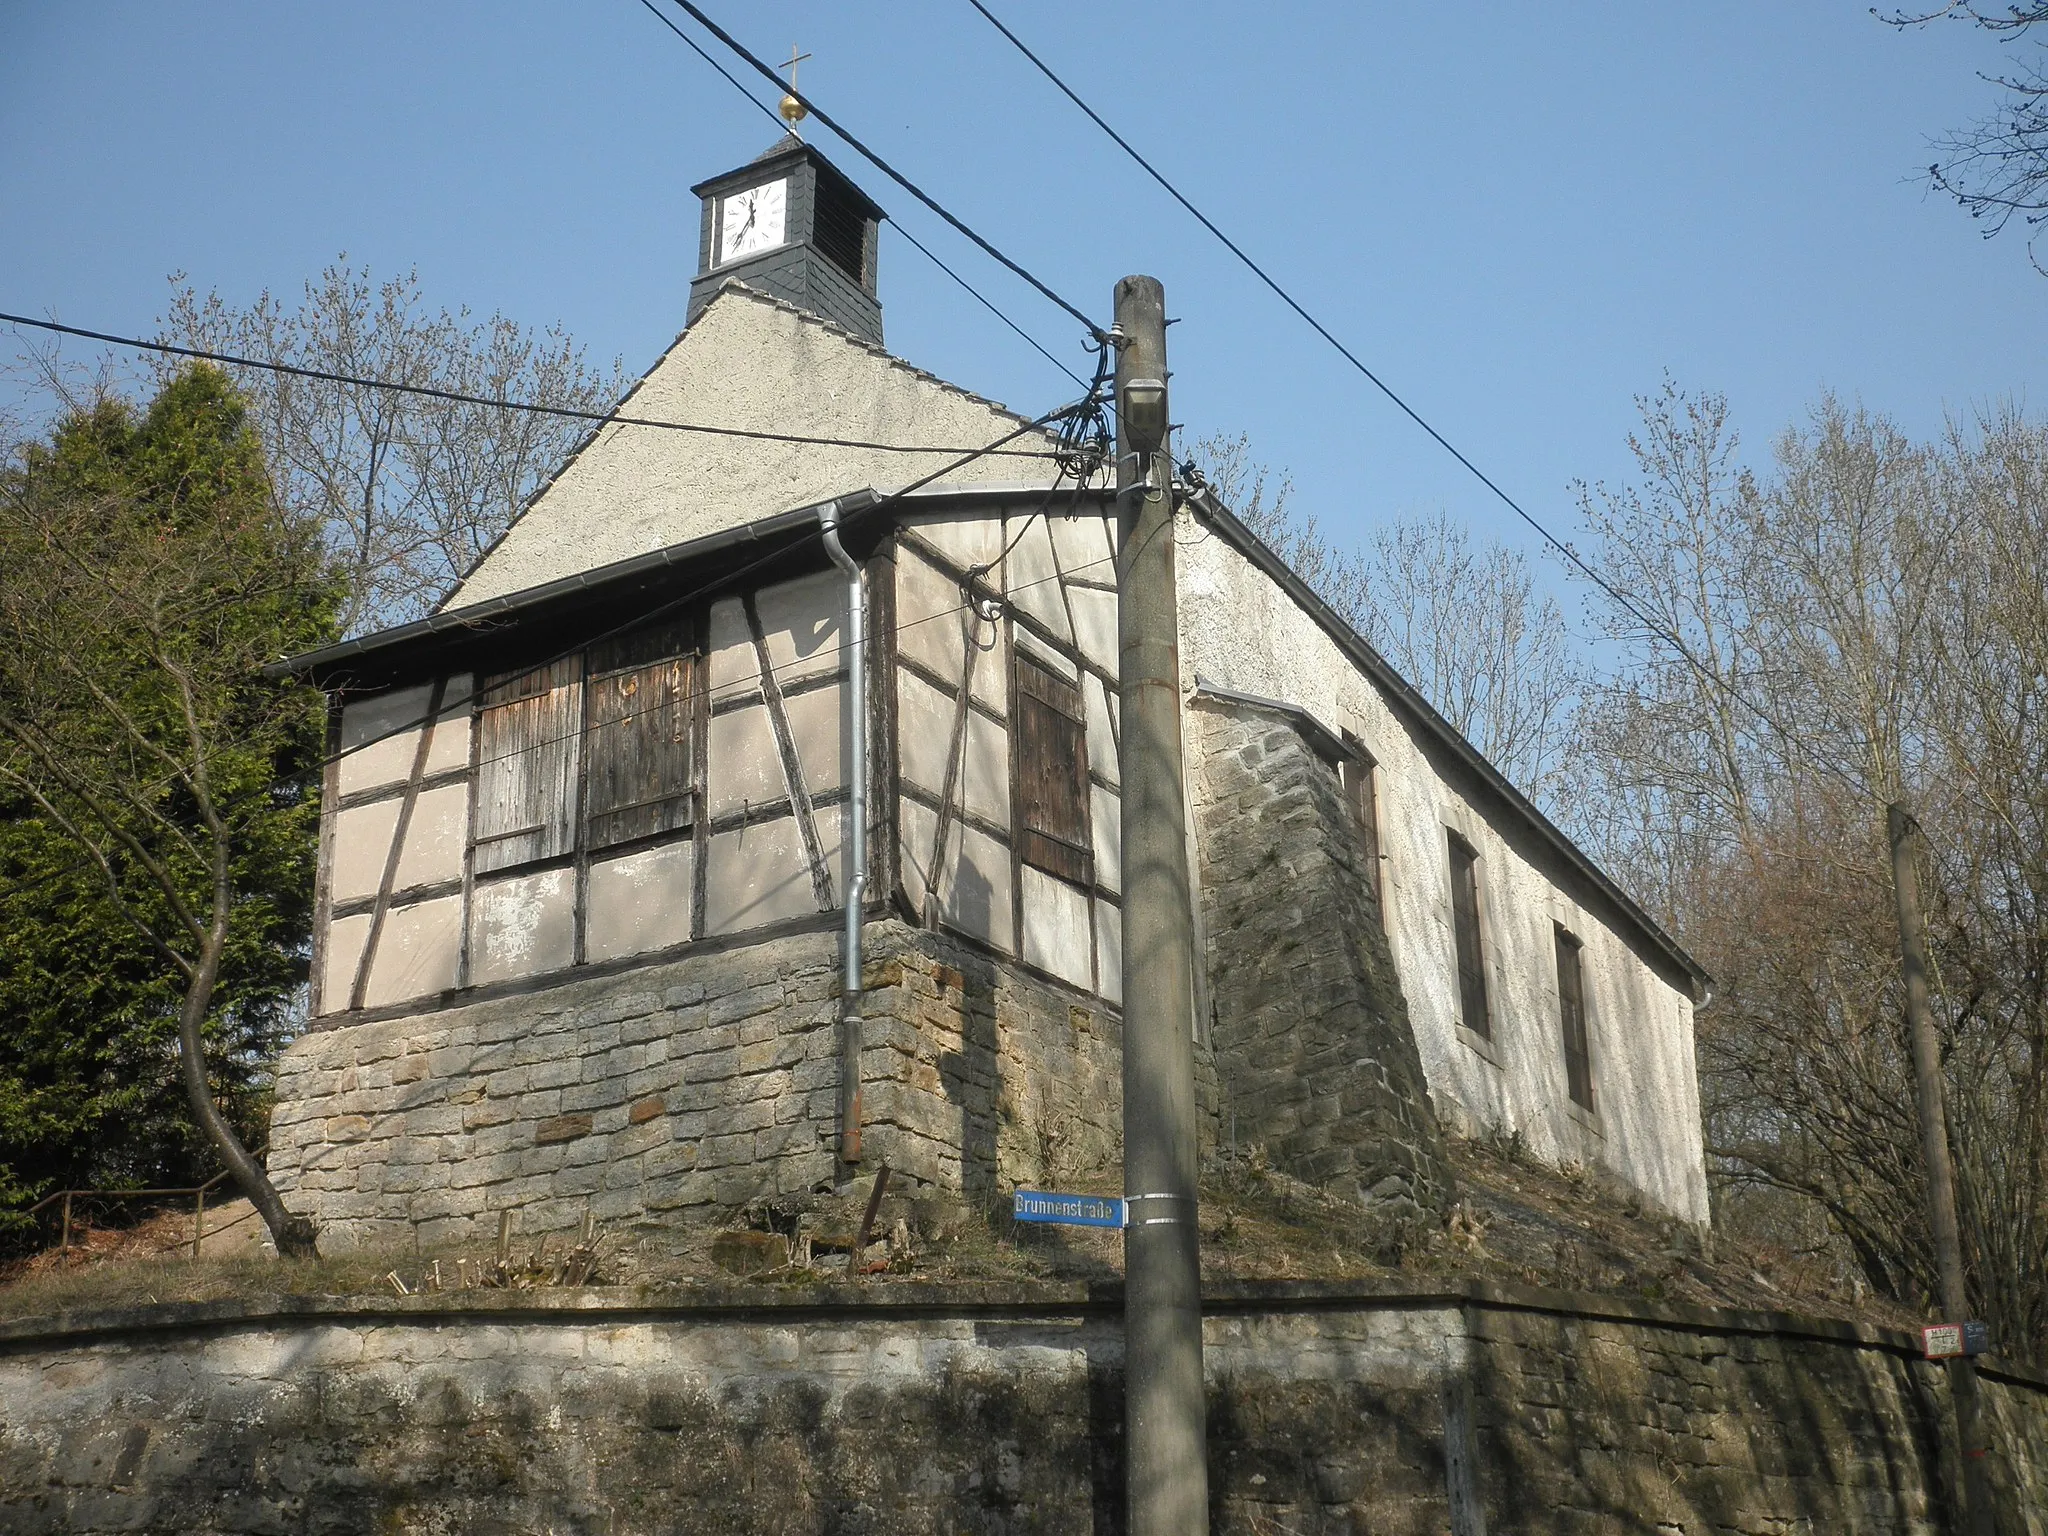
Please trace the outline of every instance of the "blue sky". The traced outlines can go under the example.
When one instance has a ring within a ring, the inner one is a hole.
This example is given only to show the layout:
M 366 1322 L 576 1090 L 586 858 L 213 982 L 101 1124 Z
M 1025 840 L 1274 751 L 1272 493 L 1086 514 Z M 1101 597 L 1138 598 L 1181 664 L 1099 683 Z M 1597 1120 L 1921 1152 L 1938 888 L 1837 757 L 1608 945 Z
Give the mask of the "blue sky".
M 1986 110 L 1999 46 L 1962 26 L 1895 33 L 1854 0 L 1725 0 L 1718 4 L 1084 4 L 1003 0 L 998 12 L 1421 411 L 1561 533 L 1576 525 L 1571 482 L 1626 477 L 1633 398 L 1663 378 L 1728 393 L 1752 457 L 1827 387 L 1926 433 L 1981 401 L 2042 396 L 2047 288 L 2015 235 L 1986 243 L 1965 215 L 1915 182 L 1931 137 Z M 679 328 L 695 259 L 695 182 L 753 156 L 773 127 L 634 1 L 307 5 L 0 2 L 0 307 L 133 333 L 162 315 L 173 269 L 244 303 L 266 286 L 290 294 L 341 250 L 384 273 L 417 265 L 430 299 L 565 328 L 637 374 Z M 1114 279 L 1132 270 L 1161 276 L 1174 314 L 1175 417 L 1197 432 L 1240 429 L 1298 481 L 1300 504 L 1343 540 L 1398 512 L 1439 508 L 1526 548 L 1527 532 L 1220 249 L 959 0 L 905 0 L 888 6 L 712 0 L 705 6 L 764 55 L 805 48 L 804 89 L 953 209 L 1083 307 L 1106 317 Z M 1032 412 L 1055 405 L 1072 387 L 897 238 L 885 233 L 881 277 L 890 348 L 946 377 Z M 1073 323 L 971 250 L 820 128 L 811 136 L 885 206 L 1060 354 L 1083 359 Z

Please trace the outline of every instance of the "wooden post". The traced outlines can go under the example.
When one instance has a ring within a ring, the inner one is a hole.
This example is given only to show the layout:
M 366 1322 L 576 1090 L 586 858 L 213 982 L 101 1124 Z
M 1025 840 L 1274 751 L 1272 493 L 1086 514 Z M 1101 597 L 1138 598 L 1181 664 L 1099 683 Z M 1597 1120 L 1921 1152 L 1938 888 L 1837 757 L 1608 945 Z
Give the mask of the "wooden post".
M 1952 1162 L 1947 1135 L 1939 1043 L 1929 1011 L 1924 925 L 1918 890 L 1916 856 L 1921 839 L 1920 828 L 1902 804 L 1889 805 L 1887 816 L 1901 944 L 1903 971 L 1927 1184 L 1926 1197 L 1938 1267 L 1943 1321 L 1961 1325 L 1970 1315 L 1960 1245 Z M 1971 1536 L 1994 1536 L 1992 1499 L 1974 1360 L 1965 1355 L 1949 1359 L 1947 1369 L 1956 1421 L 1962 1475 L 1963 1529 Z
M 206 1186 L 202 1184 L 195 1192 L 195 1225 L 191 1253 L 191 1259 L 196 1262 L 200 1257 L 202 1243 Z
M 1121 722 L 1124 1188 L 1130 1214 L 1125 1236 L 1126 1492 L 1130 1536 L 1203 1536 L 1208 1530 L 1203 1344 L 1198 1246 L 1198 1168 L 1193 1035 L 1193 905 L 1186 839 L 1171 456 L 1167 454 L 1166 341 L 1163 287 L 1154 278 L 1132 275 L 1116 286 L 1119 540 L 1117 548 Z
M 60 1247 L 60 1254 L 68 1254 L 72 1223 L 72 1204 L 73 1192 L 67 1189 L 62 1196 L 62 1213 Z

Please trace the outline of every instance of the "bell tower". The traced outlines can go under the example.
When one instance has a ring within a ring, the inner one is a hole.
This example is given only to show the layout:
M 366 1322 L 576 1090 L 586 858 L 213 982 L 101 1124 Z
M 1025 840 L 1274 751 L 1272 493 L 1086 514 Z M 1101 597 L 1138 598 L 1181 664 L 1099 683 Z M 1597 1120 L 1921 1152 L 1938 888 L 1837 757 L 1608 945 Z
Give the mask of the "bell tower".
M 692 322 L 727 279 L 742 282 L 828 321 L 877 346 L 882 344 L 882 319 L 876 284 L 878 227 L 885 214 L 820 153 L 792 132 L 747 165 L 707 180 L 691 189 L 702 201 L 699 272 L 691 287 L 685 324 Z

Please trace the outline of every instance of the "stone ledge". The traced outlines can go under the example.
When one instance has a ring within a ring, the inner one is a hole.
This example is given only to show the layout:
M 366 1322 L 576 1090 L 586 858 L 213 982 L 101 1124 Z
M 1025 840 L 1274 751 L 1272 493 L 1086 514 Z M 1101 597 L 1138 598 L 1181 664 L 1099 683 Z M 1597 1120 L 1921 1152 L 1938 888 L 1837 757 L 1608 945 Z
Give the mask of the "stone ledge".
M 876 1286 L 836 1283 L 797 1289 L 721 1282 L 656 1296 L 621 1291 L 475 1291 L 413 1296 L 264 1296 L 243 1301 L 188 1303 L 64 1313 L 0 1322 L 0 1355 L 179 1333 L 207 1334 L 262 1325 L 370 1323 L 432 1327 L 471 1322 L 613 1326 L 664 1321 L 776 1319 L 903 1320 L 978 1316 L 1114 1316 L 1123 1310 L 1121 1283 L 947 1284 L 897 1280 Z M 1784 1312 L 1698 1307 L 1478 1280 L 1457 1280 L 1421 1287 L 1398 1281 L 1241 1281 L 1212 1284 L 1204 1289 L 1204 1315 L 1295 1314 L 1320 1311 L 1467 1308 L 1706 1333 L 1801 1339 L 1922 1358 L 1918 1336 L 1901 1330 Z M 1982 1375 L 2048 1393 L 2048 1370 L 1987 1355 L 1978 1359 Z

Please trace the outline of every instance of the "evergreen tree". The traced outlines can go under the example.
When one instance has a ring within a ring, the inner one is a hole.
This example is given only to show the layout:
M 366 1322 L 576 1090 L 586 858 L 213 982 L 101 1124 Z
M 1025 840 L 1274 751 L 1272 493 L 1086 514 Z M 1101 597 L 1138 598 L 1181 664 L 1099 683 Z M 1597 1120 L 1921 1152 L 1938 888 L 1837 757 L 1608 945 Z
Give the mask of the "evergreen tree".
M 243 401 L 222 373 L 200 365 L 169 379 L 145 412 L 109 398 L 62 420 L 48 441 L 25 445 L 0 472 L 0 1016 L 0 1200 L 15 1206 L 58 1183 L 186 1182 L 224 1161 L 288 1252 L 311 1248 L 311 1228 L 289 1220 L 246 1144 L 261 1131 L 264 1068 L 294 1019 L 307 969 L 323 734 L 320 696 L 299 683 L 265 679 L 262 665 L 334 637 L 341 596 L 317 533 L 282 516 Z

